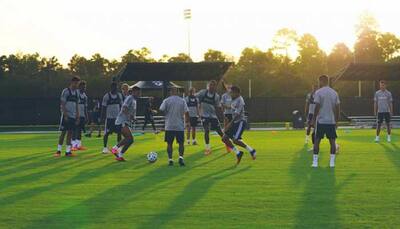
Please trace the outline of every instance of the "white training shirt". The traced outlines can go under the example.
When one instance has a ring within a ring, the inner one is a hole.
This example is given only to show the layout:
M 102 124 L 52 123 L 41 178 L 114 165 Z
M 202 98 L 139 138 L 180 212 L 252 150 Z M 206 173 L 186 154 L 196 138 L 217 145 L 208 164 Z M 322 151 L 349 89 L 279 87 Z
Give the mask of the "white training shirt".
M 339 96 L 338 96 L 337 92 L 328 86 L 325 86 L 316 91 L 314 97 L 314 101 L 315 103 L 320 105 L 320 108 L 319 113 L 317 117 L 317 123 L 322 124 L 336 124 L 335 119 L 335 109 L 336 105 L 340 104 Z

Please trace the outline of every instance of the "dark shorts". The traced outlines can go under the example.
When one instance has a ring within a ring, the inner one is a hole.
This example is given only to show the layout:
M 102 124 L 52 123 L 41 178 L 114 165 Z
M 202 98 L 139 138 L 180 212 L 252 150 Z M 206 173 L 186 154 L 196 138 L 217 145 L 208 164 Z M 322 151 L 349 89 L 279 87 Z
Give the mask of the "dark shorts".
M 100 123 L 100 112 L 92 112 L 90 118 L 90 123 L 96 124 L 99 125 Z
M 72 118 L 70 118 L 68 117 L 66 121 L 62 116 L 61 119 L 61 120 L 59 128 L 60 131 L 66 131 L 75 130 L 76 128 L 76 119 Z
M 184 131 L 170 131 L 166 130 L 165 133 L 165 137 L 164 141 L 170 144 L 171 144 L 175 141 L 173 140 L 176 139 L 176 142 L 180 144 L 184 143 Z
M 105 134 L 108 133 L 110 134 L 115 133 L 120 133 L 121 128 L 119 127 L 122 125 L 116 125 L 115 123 L 116 119 L 106 119 L 105 126 Z
M 231 114 L 224 114 L 224 116 L 229 122 L 232 121 L 233 115 Z
M 86 118 L 84 117 L 80 117 L 80 121 L 77 127 L 79 131 L 84 131 L 85 129 L 86 122 Z
M 314 114 L 309 113 L 307 119 L 308 123 L 309 122 L 313 120 Z
M 329 139 L 335 139 L 337 138 L 336 129 L 336 125 L 334 124 L 320 124 L 318 123 L 316 127 L 316 135 L 315 135 L 317 139 L 323 139 L 325 135 Z
M 246 127 L 246 121 L 242 120 L 236 123 L 232 123 L 232 125 L 225 133 L 229 138 L 234 140 L 238 140 L 242 139 L 242 135 Z
M 146 114 L 144 118 L 145 118 L 146 121 L 150 121 L 150 122 L 154 120 L 153 115 L 151 114 Z
M 210 128 L 212 130 L 217 130 L 221 128 L 220 125 L 219 120 L 216 118 L 206 118 L 202 117 L 202 123 L 204 128 Z
M 190 127 L 197 127 L 198 123 L 198 117 L 190 117 Z
M 391 121 L 391 116 L 389 112 L 380 112 L 382 113 L 378 113 L 377 121 L 379 124 L 383 123 L 383 121 L 384 119 L 386 123 L 390 123 Z

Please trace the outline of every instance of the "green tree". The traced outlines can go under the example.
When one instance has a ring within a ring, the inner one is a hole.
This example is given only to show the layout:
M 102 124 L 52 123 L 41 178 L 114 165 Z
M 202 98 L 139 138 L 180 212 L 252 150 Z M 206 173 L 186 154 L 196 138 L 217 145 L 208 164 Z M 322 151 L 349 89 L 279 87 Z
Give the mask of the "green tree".
M 122 63 L 137 62 L 155 62 L 155 60 L 151 57 L 151 53 L 150 49 L 144 47 L 138 50 L 132 50 L 134 49 L 129 50 L 126 54 L 121 57 L 122 61 L 121 61 Z
M 328 70 L 328 74 L 332 75 L 333 74 L 337 73 L 337 72 L 345 67 L 352 62 L 353 62 L 353 54 L 349 48 L 343 43 L 337 43 L 333 48 L 331 52 L 328 56 L 327 62 Z
M 318 75 L 325 74 L 327 71 L 327 57 L 324 51 L 319 48 L 318 41 L 313 35 L 306 33 L 298 40 L 299 55 L 296 60 L 296 67 L 300 77 L 308 83 L 311 84 L 313 83 Z
M 279 30 L 278 30 L 273 38 L 272 43 L 272 49 L 271 49 L 275 55 L 283 55 L 287 57 L 289 56 L 289 50 L 296 45 L 298 38 L 297 32 L 295 30 L 287 28 L 283 28 Z
M 357 41 L 354 46 L 354 55 L 355 62 L 360 62 L 373 63 L 384 62 L 383 51 L 378 43 L 378 23 L 376 19 L 372 15 L 368 13 L 364 13 L 360 18 L 359 22 L 356 26 Z
M 227 57 L 223 52 L 216 50 L 210 49 L 209 48 L 205 54 L 204 52 L 204 61 L 211 62 L 226 62 L 228 58 Z
M 400 40 L 395 34 L 391 33 L 385 33 L 377 35 L 379 36 L 377 40 L 378 44 L 382 51 L 382 55 L 385 61 L 387 61 L 393 58 L 394 56 L 395 55 L 399 53 L 400 47 Z
M 193 62 L 192 60 L 187 54 L 183 53 L 178 53 L 178 55 L 176 56 L 170 57 L 168 60 L 168 62 Z

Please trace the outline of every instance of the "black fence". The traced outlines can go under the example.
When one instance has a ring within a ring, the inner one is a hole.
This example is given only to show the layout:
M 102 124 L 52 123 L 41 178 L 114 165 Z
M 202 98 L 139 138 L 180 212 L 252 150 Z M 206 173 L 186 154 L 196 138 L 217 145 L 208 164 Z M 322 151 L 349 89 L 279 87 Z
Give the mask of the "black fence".
M 44 98 L 14 99 L 0 98 L 0 125 L 47 125 L 58 124 L 60 119 L 59 98 Z M 301 98 L 252 98 L 246 100 L 246 108 L 251 122 L 290 121 L 292 118 L 292 111 L 297 110 L 304 114 L 304 109 L 305 99 Z M 370 98 L 341 98 L 343 113 L 350 116 L 359 115 L 373 115 L 373 100 Z M 394 114 L 400 114 L 400 104 L 397 99 L 394 103 Z M 138 104 L 138 115 L 143 114 L 143 103 L 139 99 Z M 159 106 L 161 100 L 157 99 L 155 101 L 156 106 Z

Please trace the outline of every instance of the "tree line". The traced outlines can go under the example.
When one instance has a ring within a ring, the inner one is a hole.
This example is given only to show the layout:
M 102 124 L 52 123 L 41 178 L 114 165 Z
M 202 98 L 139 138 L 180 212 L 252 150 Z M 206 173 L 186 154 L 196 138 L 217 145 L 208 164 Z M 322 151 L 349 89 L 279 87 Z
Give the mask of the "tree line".
M 302 97 L 311 87 L 315 82 L 316 77 L 322 74 L 333 75 L 352 62 L 365 63 L 400 63 L 400 40 L 395 34 L 379 31 L 378 24 L 374 17 L 368 14 L 364 14 L 357 25 L 355 30 L 357 38 L 352 51 L 345 43 L 337 43 L 328 54 L 320 48 L 318 41 L 311 33 L 299 34 L 294 29 L 284 28 L 277 31 L 272 41 L 272 47 L 266 50 L 250 47 L 244 48 L 239 57 L 225 77 L 226 81 L 239 85 L 242 89 L 244 95 L 248 95 L 249 78 L 252 84 L 252 97 Z M 63 66 L 56 57 L 42 57 L 38 53 L 28 54 L 20 53 L 0 56 L 0 97 L 58 97 L 61 89 L 67 84 L 69 78 L 72 74 L 77 75 L 88 82 L 88 93 L 94 97 L 100 97 L 109 87 L 109 83 L 125 64 L 129 62 L 192 62 L 191 58 L 186 53 L 180 53 L 174 56 L 163 55 L 160 59 L 153 58 L 150 49 L 144 47 L 136 50 L 130 50 L 119 59 L 107 59 L 99 53 L 95 53 L 89 58 L 76 54 L 71 58 L 67 66 Z M 203 61 L 232 61 L 235 59 L 218 50 L 209 49 L 203 56 Z M 342 96 L 353 96 L 357 94 L 357 82 L 347 82 L 334 85 Z M 291 49 L 296 49 L 298 53 L 297 57 L 293 58 L 289 55 Z M 196 82 L 195 87 L 204 87 L 204 82 Z M 369 84 L 364 84 L 365 90 L 369 91 Z M 393 87 L 399 87 L 396 83 Z

